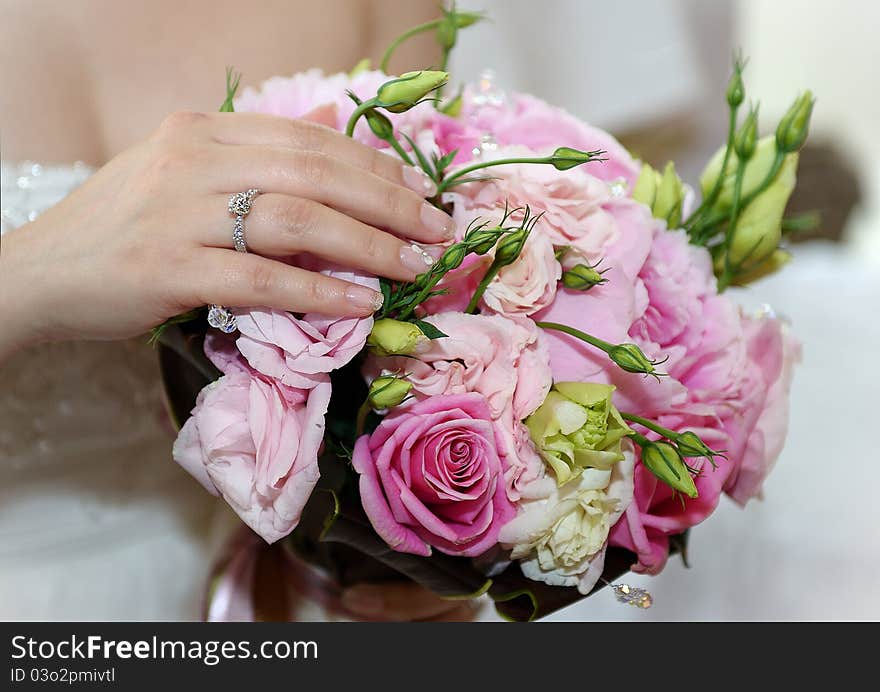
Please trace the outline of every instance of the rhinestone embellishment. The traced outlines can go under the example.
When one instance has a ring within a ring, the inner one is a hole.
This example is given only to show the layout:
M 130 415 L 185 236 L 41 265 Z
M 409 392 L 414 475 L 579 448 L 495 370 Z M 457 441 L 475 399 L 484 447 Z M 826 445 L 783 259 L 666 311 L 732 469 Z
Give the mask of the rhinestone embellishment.
M 611 584 L 611 587 L 614 591 L 617 601 L 641 609 L 647 609 L 651 607 L 653 603 L 653 599 L 648 591 L 644 589 L 631 586 L 627 584 Z
M 237 329 L 236 319 L 229 309 L 218 305 L 211 305 L 207 317 L 207 321 L 210 326 L 219 330 L 225 333 L 231 333 Z
M 229 199 L 228 208 L 229 213 L 239 217 L 247 216 L 250 212 L 252 203 L 255 197 L 259 194 L 259 190 L 253 188 L 246 191 L 233 194 Z

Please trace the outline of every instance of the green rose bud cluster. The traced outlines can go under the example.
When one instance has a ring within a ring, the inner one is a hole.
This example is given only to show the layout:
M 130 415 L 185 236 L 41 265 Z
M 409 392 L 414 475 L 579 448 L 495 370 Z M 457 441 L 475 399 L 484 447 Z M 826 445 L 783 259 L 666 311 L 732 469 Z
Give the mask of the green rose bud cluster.
M 657 171 L 647 164 L 643 164 L 642 169 L 632 192 L 633 199 L 644 204 L 650 208 L 653 216 L 666 222 L 668 228 L 672 229 L 680 227 L 682 216 L 682 207 L 684 199 L 684 185 L 675 170 L 674 162 L 668 162 L 662 174 Z
M 708 246 L 713 255 L 715 272 L 719 280 L 719 290 L 733 284 L 742 285 L 775 271 L 788 261 L 788 255 L 779 246 L 782 239 L 784 211 L 795 185 L 799 150 L 805 144 L 814 103 L 812 93 L 807 91 L 797 98 L 779 122 L 773 136 L 759 138 L 758 106 L 751 108 L 740 126 L 736 129 L 737 111 L 746 98 L 742 77 L 743 64 L 737 60 L 727 93 L 730 116 L 728 141 L 710 160 L 700 178 L 703 202 L 685 224 L 693 242 Z
M 540 454 L 555 475 L 558 485 L 562 485 L 580 476 L 584 469 L 591 468 L 606 470 L 624 458 L 621 448 L 621 440 L 632 432 L 611 401 L 614 386 L 594 383 L 560 382 L 555 384 L 542 404 L 525 420 L 525 424 Z

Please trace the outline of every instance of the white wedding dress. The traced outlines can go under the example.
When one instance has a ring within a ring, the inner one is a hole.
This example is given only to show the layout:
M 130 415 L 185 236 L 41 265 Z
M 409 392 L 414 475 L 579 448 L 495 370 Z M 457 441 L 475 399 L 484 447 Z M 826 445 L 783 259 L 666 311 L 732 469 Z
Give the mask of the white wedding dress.
M 143 337 L 125 342 L 86 342 L 45 344 L 19 352 L 0 366 L 0 620 L 144 620 L 197 619 L 202 616 L 204 589 L 218 546 L 232 523 L 231 512 L 203 489 L 171 460 L 172 429 L 165 421 L 156 354 Z M 65 196 L 92 172 L 84 165 L 46 167 L 31 163 L 12 165 L 2 162 L 2 234 L 29 231 L 16 229 Z

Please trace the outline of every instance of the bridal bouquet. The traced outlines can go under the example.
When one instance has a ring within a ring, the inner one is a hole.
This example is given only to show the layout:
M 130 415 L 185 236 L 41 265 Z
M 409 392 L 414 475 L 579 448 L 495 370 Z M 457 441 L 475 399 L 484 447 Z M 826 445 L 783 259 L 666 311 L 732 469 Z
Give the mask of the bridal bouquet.
M 671 162 L 660 171 L 637 161 L 613 137 L 530 95 L 502 93 L 490 79 L 445 96 L 446 71 L 425 70 L 392 76 L 361 65 L 350 74 L 326 76 L 316 70 L 270 81 L 233 99 L 236 83 L 230 84 L 227 108 L 298 118 L 321 107 L 333 127 L 424 170 L 437 185 L 433 203 L 453 214 L 458 234 L 412 283 L 395 282 L 297 256 L 289 261 L 380 290 L 385 302 L 372 318 L 335 318 L 252 307 L 233 309 L 235 332 L 207 329 L 203 321 L 179 322 L 164 332 L 163 366 L 169 398 L 178 417 L 190 412 L 174 447 L 174 458 L 267 542 L 285 541 L 293 551 L 343 583 L 364 579 L 409 578 L 449 598 L 489 594 L 502 614 L 518 619 L 536 618 L 611 583 L 619 599 L 638 607 L 650 606 L 650 594 L 613 581 L 628 570 L 657 574 L 672 552 L 684 552 L 688 530 L 710 516 L 724 493 L 742 505 L 758 495 L 786 437 L 789 383 L 800 349 L 784 325 L 770 313 L 746 314 L 725 291 L 777 270 L 789 258 L 779 246 L 813 102 L 809 92 L 798 98 L 770 137 L 759 138 L 757 107 L 738 118 L 744 99 L 741 62 L 736 62 L 726 96 L 730 111 L 729 136 L 700 178 L 701 199 L 679 179 Z M 451 10 L 419 30 L 435 30 L 445 56 L 477 15 Z

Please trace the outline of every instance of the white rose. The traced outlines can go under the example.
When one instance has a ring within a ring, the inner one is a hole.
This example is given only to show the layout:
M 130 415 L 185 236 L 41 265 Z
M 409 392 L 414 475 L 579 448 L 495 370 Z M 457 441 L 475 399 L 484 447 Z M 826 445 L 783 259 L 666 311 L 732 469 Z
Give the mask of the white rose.
M 619 519 L 632 500 L 634 457 L 631 445 L 624 442 L 623 451 L 625 459 L 615 464 L 611 470 L 586 469 L 579 477 L 556 489 L 549 498 L 521 503 L 519 515 L 501 529 L 499 541 L 512 551 L 511 558 L 518 560 L 525 577 L 557 586 L 577 586 L 581 593 L 588 594 L 602 574 L 609 530 Z
M 494 312 L 507 315 L 522 314 L 530 315 L 542 309 L 551 303 L 555 297 L 558 283 L 561 277 L 562 269 L 555 257 L 554 248 L 549 238 L 541 234 L 536 227 L 530 235 L 516 261 L 502 268 L 488 286 L 483 296 L 483 301 L 488 308 Z

